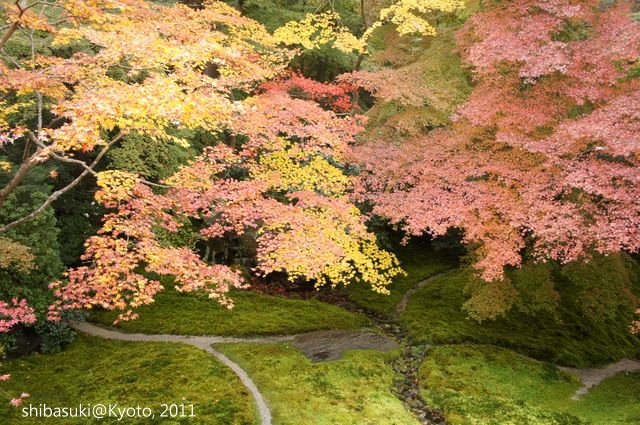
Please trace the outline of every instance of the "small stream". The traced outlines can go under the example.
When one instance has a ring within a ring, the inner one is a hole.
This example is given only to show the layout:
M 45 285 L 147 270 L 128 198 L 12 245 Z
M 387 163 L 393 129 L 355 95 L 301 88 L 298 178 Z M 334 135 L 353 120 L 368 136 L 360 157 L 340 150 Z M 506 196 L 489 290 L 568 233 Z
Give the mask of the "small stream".
M 421 395 L 420 390 L 419 369 L 429 349 L 429 345 L 414 345 L 407 336 L 407 334 L 396 319 L 386 317 L 379 314 L 362 308 L 345 299 L 341 307 L 366 315 L 372 322 L 375 328 L 389 338 L 397 343 L 401 349 L 401 355 L 390 364 L 398 376 L 395 380 L 393 389 L 394 393 L 413 414 L 421 425 L 438 425 L 446 423 L 443 413 L 436 409 L 429 407 Z

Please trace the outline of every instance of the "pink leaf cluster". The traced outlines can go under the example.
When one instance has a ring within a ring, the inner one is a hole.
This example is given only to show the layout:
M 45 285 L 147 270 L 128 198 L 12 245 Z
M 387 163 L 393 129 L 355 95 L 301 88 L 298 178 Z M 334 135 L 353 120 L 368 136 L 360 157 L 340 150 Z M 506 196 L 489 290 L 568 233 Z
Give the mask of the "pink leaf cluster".
M 29 398 L 30 396 L 30 394 L 25 392 L 26 393 L 21 393 L 20 397 L 16 398 L 12 398 L 10 401 L 10 404 L 15 407 L 18 407 L 22 405 L 24 399 Z
M 519 266 L 525 248 L 537 259 L 553 259 L 565 262 L 587 257 L 593 252 L 640 251 L 640 80 L 628 76 L 640 57 L 640 23 L 631 18 L 632 1 L 619 1 L 601 8 L 598 1 L 542 0 L 516 0 L 498 3 L 473 16 L 458 34 L 457 42 L 465 62 L 473 68 L 475 83 L 473 93 L 454 115 L 452 125 L 408 140 L 376 140 L 358 147 L 353 153 L 364 169 L 357 192 L 358 199 L 374 202 L 373 213 L 387 218 L 413 236 L 428 233 L 438 237 L 451 228 L 464 229 L 464 238 L 475 251 L 475 265 L 486 280 L 502 279 L 505 265 Z
M 10 304 L 4 301 L 0 301 L 0 333 L 6 333 L 14 326 L 21 323 L 28 324 L 32 324 L 36 322 L 36 318 L 34 310 L 30 307 L 24 299 L 19 301 L 15 297 Z
M 232 307 L 232 302 L 225 295 L 232 286 L 239 287 L 243 285 L 240 274 L 226 266 L 206 264 L 190 249 L 163 246 L 156 236 L 156 227 L 175 232 L 181 225 L 169 211 L 178 206 L 171 196 L 156 195 L 146 186 L 138 184 L 128 200 L 119 205 L 116 212 L 106 215 L 102 229 L 87 241 L 83 260 L 90 262 L 90 266 L 84 266 L 72 269 L 67 273 L 68 283 L 64 285 L 57 281 L 51 285 L 58 299 L 50 309 L 50 319 L 56 320 L 61 309 L 79 309 L 97 306 L 110 310 L 124 310 L 117 320 L 130 320 L 138 317 L 133 309 L 153 302 L 155 295 L 163 289 L 161 282 L 147 278 L 147 273 L 175 276 L 177 282 L 176 289 L 183 292 L 201 290 L 227 307 Z
M 313 100 L 326 109 L 330 109 L 337 113 L 343 113 L 351 111 L 353 107 L 350 94 L 353 90 L 353 86 L 347 83 L 342 82 L 331 84 L 318 82 L 305 77 L 297 73 L 292 73 L 287 77 L 269 81 L 261 85 L 261 89 L 271 92 L 279 91 L 283 91 L 294 97 Z

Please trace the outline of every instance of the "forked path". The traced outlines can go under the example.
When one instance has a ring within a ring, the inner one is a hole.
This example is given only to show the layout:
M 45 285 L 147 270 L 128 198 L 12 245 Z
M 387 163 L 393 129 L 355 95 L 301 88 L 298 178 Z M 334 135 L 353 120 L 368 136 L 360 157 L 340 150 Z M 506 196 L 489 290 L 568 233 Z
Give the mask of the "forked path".
M 272 425 L 272 419 L 270 410 L 263 396 L 253 381 L 241 367 L 222 353 L 213 348 L 211 344 L 230 343 L 266 343 L 289 342 L 313 361 L 328 361 L 340 358 L 345 351 L 353 349 L 374 349 L 380 351 L 388 351 L 399 347 L 396 342 L 381 334 L 367 330 L 320 331 L 288 336 L 269 336 L 250 338 L 246 338 L 215 336 L 196 336 L 161 334 L 126 333 L 116 330 L 94 325 L 86 322 L 72 322 L 71 326 L 80 331 L 87 334 L 107 339 L 137 342 L 166 342 L 187 344 L 203 350 L 212 355 L 234 371 L 251 394 L 255 401 L 262 425 Z
M 603 368 L 581 369 L 566 367 L 558 367 L 562 370 L 578 377 L 582 382 L 583 386 L 577 390 L 575 394 L 572 397 L 573 400 L 577 400 L 588 393 L 591 388 L 597 385 L 604 380 L 618 373 L 626 372 L 627 373 L 640 372 L 640 361 L 626 359 L 622 359 Z
M 245 371 L 237 364 L 231 360 L 224 354 L 212 348 L 211 344 L 245 342 L 264 343 L 288 341 L 294 338 L 290 336 L 255 338 L 239 338 L 210 336 L 185 336 L 160 334 L 156 335 L 133 333 L 126 333 L 101 327 L 85 322 L 75 322 L 71 325 L 76 329 L 87 334 L 103 338 L 116 340 L 140 342 L 163 342 L 182 343 L 190 345 L 203 350 L 212 355 L 232 370 L 239 378 L 243 384 L 249 391 L 254 399 L 256 404 L 262 425 L 272 425 L 272 420 L 271 413 L 263 396 L 255 384 Z

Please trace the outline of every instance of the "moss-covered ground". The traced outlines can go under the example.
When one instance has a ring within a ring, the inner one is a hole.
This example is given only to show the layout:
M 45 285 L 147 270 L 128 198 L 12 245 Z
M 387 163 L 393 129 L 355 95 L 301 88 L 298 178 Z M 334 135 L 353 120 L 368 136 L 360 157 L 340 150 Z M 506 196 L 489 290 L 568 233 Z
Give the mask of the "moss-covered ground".
M 156 418 L 125 419 L 122 423 L 167 424 L 183 424 L 190 423 L 225 425 L 248 425 L 257 423 L 257 417 L 251 397 L 234 373 L 206 352 L 181 344 L 125 342 L 108 340 L 80 335 L 66 350 L 58 354 L 34 355 L 4 362 L 0 368 L 1 373 L 11 373 L 11 379 L 2 383 L 2 388 L 14 397 L 27 390 L 32 396 L 25 400 L 23 406 L 46 404 L 51 407 L 75 407 L 79 405 L 117 404 L 122 407 L 148 407 L 153 409 Z M 57 424 L 61 425 L 78 424 L 116 423 L 116 418 L 106 418 L 101 421 L 87 418 L 22 418 L 22 410 L 11 407 L 6 400 L 0 403 L 0 424 Z M 161 418 L 161 403 L 194 405 L 195 418 Z
M 530 314 L 513 309 L 504 317 L 493 320 L 487 320 L 480 323 L 469 318 L 463 308 L 466 299 L 465 288 L 471 275 L 466 271 L 460 271 L 437 279 L 415 293 L 412 297 L 401 320 L 410 337 L 417 342 L 436 344 L 462 343 L 469 342 L 502 346 L 511 348 L 532 357 L 568 366 L 587 367 L 603 364 L 625 357 L 637 357 L 640 353 L 640 338 L 631 334 L 628 327 L 630 320 L 628 313 L 623 311 L 607 320 L 595 321 L 586 317 L 571 303 L 560 303 L 557 313 L 541 312 Z
M 412 340 L 434 344 L 421 368 L 422 391 L 429 403 L 442 409 L 451 424 L 590 424 L 599 425 L 640 423 L 640 376 L 614 375 L 591 390 L 581 401 L 570 400 L 580 383 L 550 363 L 535 361 L 516 352 L 577 366 L 584 366 L 637 355 L 636 342 L 623 323 L 593 322 L 580 317 L 573 304 L 559 303 L 559 313 L 539 312 L 528 315 L 516 309 L 501 319 L 479 323 L 468 318 L 462 306 L 468 296 L 464 289 L 470 277 L 467 270 L 452 271 L 415 292 L 400 320 Z M 113 342 L 82 336 L 65 351 L 55 355 L 37 355 L 6 362 L 0 369 L 14 376 L 2 386 L 13 394 L 28 390 L 33 396 L 26 402 L 70 405 L 77 403 L 117 402 L 121 405 L 151 405 L 169 400 L 195 404 L 201 423 L 222 424 L 255 423 L 252 400 L 233 374 L 207 354 L 178 344 Z M 287 344 L 226 344 L 218 347 L 246 370 L 270 404 L 275 424 L 416 424 L 415 420 L 391 390 L 396 376 L 389 364 L 399 352 L 383 353 L 371 350 L 351 351 L 340 360 L 315 364 Z M 316 300 L 287 299 L 240 291 L 232 294 L 238 305 L 230 312 L 203 296 L 165 291 L 155 304 L 143 309 L 140 319 L 123 325 L 128 332 L 227 335 L 290 334 L 319 329 L 359 328 L 370 324 L 368 318 Z M 392 296 L 382 296 L 353 287 L 344 290 L 351 300 L 381 314 L 389 315 L 407 290 L 426 277 L 455 267 L 455 261 L 439 252 L 415 247 L 401 253 L 408 275 L 392 285 Z M 9 423 L 41 423 L 18 418 L 19 412 L 5 405 L 0 412 Z M 113 320 L 113 313 L 95 313 L 92 318 L 107 324 Z
M 246 336 L 255 335 L 280 334 L 293 334 L 325 329 L 351 329 L 365 326 L 370 322 L 365 316 L 347 311 L 336 306 L 315 300 L 307 300 L 291 299 L 254 293 L 246 291 L 234 291 L 231 296 L 236 306 L 230 310 L 201 294 L 182 294 L 170 289 L 158 295 L 154 303 L 140 309 L 140 319 L 128 322 L 123 322 L 119 325 L 123 331 L 159 334 Z M 117 316 L 117 312 L 97 311 L 91 314 L 91 320 L 106 325 L 112 324 Z
M 355 424 L 372 425 L 409 425 L 418 423 L 391 391 L 394 373 L 388 363 L 398 352 L 382 353 L 369 350 L 349 351 L 339 360 L 314 364 L 295 349 L 282 344 L 255 345 L 249 344 L 226 344 L 216 346 L 246 370 L 263 393 L 271 406 L 275 425 L 351 425 Z
M 546 425 L 592 424 L 599 425 L 640 423 L 640 374 L 620 374 L 606 380 L 594 388 L 582 399 L 572 401 L 571 397 L 580 386 L 579 380 L 561 371 L 554 365 L 526 358 L 510 350 L 491 346 L 475 345 L 449 345 L 435 347 L 431 349 L 420 371 L 423 396 L 432 404 L 444 410 L 449 423 L 453 425 L 471 424 L 496 425 L 513 424 Z
M 344 290 L 348 299 L 367 310 L 386 316 L 393 315 L 395 308 L 407 291 L 421 281 L 440 273 L 453 269 L 457 266 L 457 258 L 452 254 L 446 251 L 437 251 L 427 245 L 397 251 L 402 267 L 407 274 L 396 277 L 388 287 L 390 291 L 388 295 L 376 293 L 365 285 L 354 284 L 347 286 Z

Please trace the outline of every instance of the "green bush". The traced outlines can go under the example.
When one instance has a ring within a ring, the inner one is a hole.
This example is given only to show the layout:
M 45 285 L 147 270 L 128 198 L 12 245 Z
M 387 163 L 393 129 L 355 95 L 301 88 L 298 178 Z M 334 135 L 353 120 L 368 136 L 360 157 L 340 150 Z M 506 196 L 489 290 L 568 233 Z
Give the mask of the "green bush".
M 61 322 L 56 322 L 41 320 L 34 326 L 37 333 L 41 338 L 40 347 L 40 351 L 44 353 L 56 353 L 62 351 L 66 346 L 74 341 L 76 336 L 75 331 L 65 323 Z

